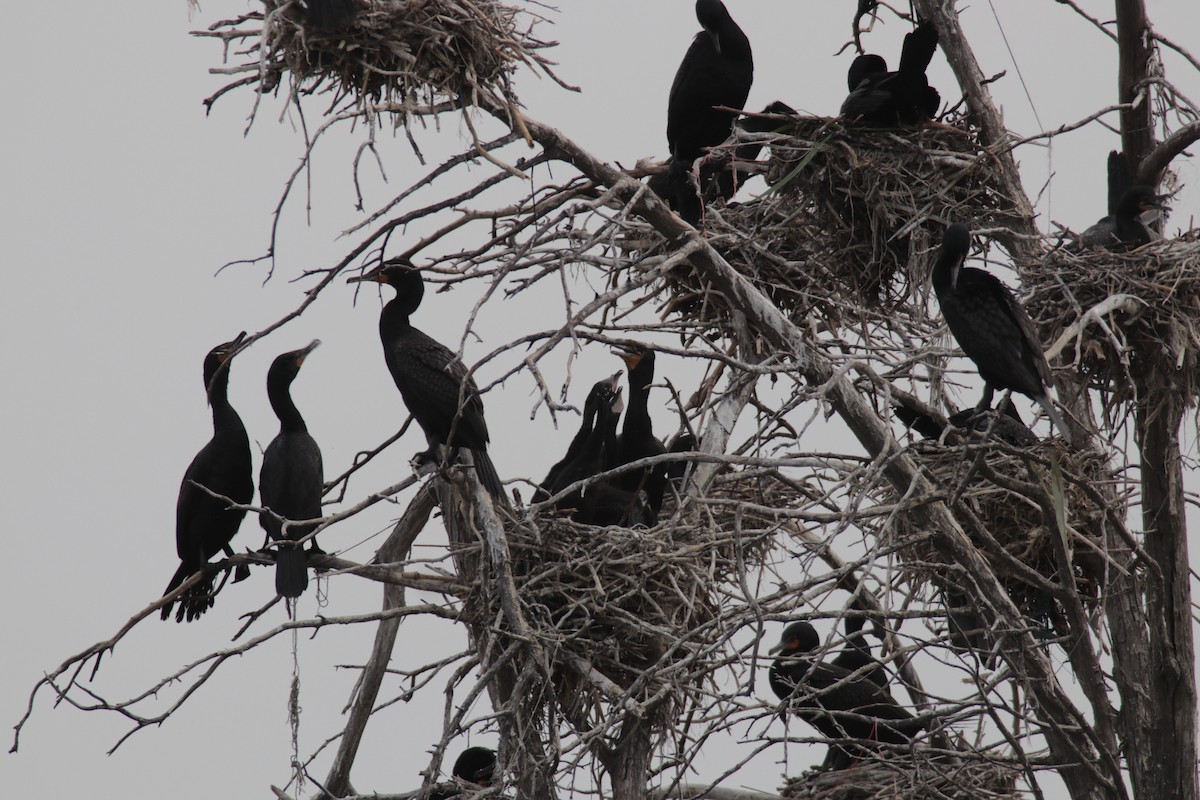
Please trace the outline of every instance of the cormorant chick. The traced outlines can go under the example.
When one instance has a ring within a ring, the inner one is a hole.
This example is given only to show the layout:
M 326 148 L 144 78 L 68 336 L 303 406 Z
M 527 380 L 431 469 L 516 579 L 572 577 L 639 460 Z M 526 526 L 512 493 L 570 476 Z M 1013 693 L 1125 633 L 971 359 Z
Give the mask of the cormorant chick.
M 815 630 L 809 622 L 801 621 L 786 626 L 780 641 L 770 652 L 779 654 L 769 667 L 769 683 L 776 696 L 787 703 L 790 710 L 825 736 L 836 740 L 855 739 L 855 745 L 832 743 L 824 766 L 831 769 L 843 769 L 850 766 L 855 756 L 863 754 L 871 742 L 904 745 L 910 743 L 927 725 L 897 704 L 888 692 L 865 677 L 854 678 L 851 671 L 835 664 L 818 661 L 809 654 L 818 649 L 820 642 Z
M 424 284 L 419 270 L 406 261 L 392 261 L 362 276 L 348 278 L 348 282 L 371 281 L 392 286 L 397 296 L 385 305 L 380 315 L 379 330 L 386 363 L 407 407 L 424 432 L 429 448 L 413 458 L 416 463 L 438 462 L 438 447 L 443 444 L 470 449 L 480 483 L 499 502 L 506 502 L 503 486 L 487 451 L 489 436 L 482 402 L 476 383 L 461 360 L 450 350 L 410 324 L 409 318 L 420 306 L 424 292 Z
M 207 354 L 202 369 L 209 404 L 212 408 L 213 436 L 194 458 L 185 472 L 178 497 L 176 513 L 176 536 L 177 554 L 181 562 L 163 594 L 169 594 L 196 572 L 204 568 L 211 558 L 223 550 L 228 557 L 233 555 L 230 543 L 245 515 L 245 510 L 229 508 L 230 504 L 247 505 L 253 500 L 254 486 L 248 435 L 241 419 L 228 400 L 229 369 L 232 356 L 246 334 L 242 333 L 234 340 L 217 346 Z M 176 622 L 193 621 L 214 604 L 213 577 L 209 576 L 177 599 Z M 168 619 L 174 604 L 168 603 L 162 608 L 161 619 Z M 217 499 L 209 491 L 230 500 Z
M 654 379 L 655 353 L 649 348 L 634 346 L 616 353 L 624 362 L 628 371 L 629 401 L 621 434 L 617 441 L 615 466 L 621 466 L 643 458 L 664 454 L 667 450 L 654 435 L 648 404 L 650 386 Z M 665 463 L 624 473 L 613 480 L 614 485 L 628 492 L 635 493 L 644 490 L 655 518 L 660 510 L 667 477 Z
M 1138 247 L 1148 243 L 1157 237 L 1141 221 L 1142 214 L 1153 209 L 1163 209 L 1165 197 L 1155 193 L 1152 187 L 1134 184 L 1123 193 L 1114 211 L 1084 231 L 1079 240 L 1081 245 L 1087 248 L 1116 249 L 1126 247 Z
M 290 521 L 313 520 L 322 517 L 321 500 L 324 486 L 322 454 L 290 396 L 290 387 L 308 356 L 320 345 L 320 340 L 313 340 L 307 347 L 277 356 L 269 370 L 267 380 L 268 395 L 273 409 L 281 424 L 280 432 L 271 442 L 264 453 L 259 482 L 260 501 L 264 510 L 259 513 L 260 524 L 271 541 L 301 540 L 316 528 L 316 524 L 290 525 L 285 537 L 280 517 Z M 282 545 L 276 551 L 275 585 L 277 593 L 286 598 L 298 598 L 308 586 L 306 553 L 301 546 Z M 320 552 L 314 538 L 311 551 Z
M 905 36 L 898 69 L 894 72 L 887 71 L 886 61 L 880 56 L 872 54 L 861 55 L 855 58 L 848 71 L 848 87 L 851 92 L 841 106 L 841 115 L 848 121 L 858 121 L 870 127 L 893 127 L 899 125 L 915 125 L 933 118 L 936 114 L 941 100 L 940 95 L 928 82 L 926 71 L 937 47 L 938 32 L 931 22 L 922 20 L 914 30 Z
M 946 323 L 965 354 L 975 363 L 985 383 L 984 392 L 975 410 L 989 409 L 995 389 L 1010 389 L 1029 397 L 1040 405 L 1058 430 L 1065 435 L 1069 434 L 1049 395 L 1053 379 L 1029 317 L 1004 284 L 985 270 L 963 267 L 970 247 L 970 232 L 964 224 L 956 223 L 947 228 L 932 274 L 933 287 Z

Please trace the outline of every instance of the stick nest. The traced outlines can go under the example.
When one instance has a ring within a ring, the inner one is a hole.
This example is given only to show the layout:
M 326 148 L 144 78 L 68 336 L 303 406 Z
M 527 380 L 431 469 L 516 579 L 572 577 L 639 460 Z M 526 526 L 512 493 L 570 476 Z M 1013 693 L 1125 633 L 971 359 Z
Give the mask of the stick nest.
M 1200 232 L 1193 231 L 1181 238 L 1156 242 L 1134 250 L 1119 252 L 1096 250 L 1072 253 L 1062 248 L 1049 253 L 1039 269 L 1023 276 L 1029 295 L 1025 305 L 1040 328 L 1045 341 L 1053 341 L 1097 304 L 1120 295 L 1130 296 L 1126 308 L 1091 321 L 1068 344 L 1061 359 L 1072 362 L 1093 387 L 1103 392 L 1107 407 L 1136 401 L 1134 380 L 1145 387 L 1179 392 L 1194 406 L 1200 389 L 1197 354 L 1200 349 Z
M 1021 449 L 995 442 L 943 447 L 932 442 L 920 442 L 909 452 L 921 463 L 927 475 L 961 507 L 967 508 L 1006 553 L 1051 581 L 1062 582 L 1056 527 L 1033 497 L 1030 484 L 1037 483 L 1048 498 L 1054 498 L 1050 462 L 1056 458 L 1062 469 L 1067 529 L 1067 548 L 1077 590 L 1085 604 L 1099 603 L 1107 569 L 1103 548 L 1104 508 L 1092 486 L 1111 478 L 1103 455 L 1069 450 L 1054 438 Z M 907 513 L 898 516 L 896 531 L 901 540 L 912 543 L 899 552 L 916 583 L 939 582 L 945 577 L 945 560 Z M 1030 616 L 1039 620 L 1053 619 L 1054 613 L 1042 591 L 1026 582 L 1015 569 L 990 552 L 987 543 L 976 542 L 1015 602 Z
M 422 104 L 432 106 L 444 102 L 457 104 L 472 103 L 479 94 L 489 95 L 507 105 L 517 102 L 509 81 L 517 63 L 546 67 L 549 63 L 536 52 L 549 45 L 518 29 L 519 10 L 492 0 L 379 0 L 358 4 L 355 19 L 345 30 L 325 31 L 306 24 L 306 11 L 297 0 L 263 0 L 263 10 L 213 24 L 204 34 L 247 45 L 237 50 L 251 57 L 237 72 L 257 72 L 257 77 L 237 82 L 257 83 L 259 92 L 272 92 L 289 72 L 295 78 L 297 93 L 310 94 L 327 90 L 336 92 L 337 101 L 349 96 L 356 104 L 384 101 L 398 105 L 391 111 L 403 115 L 403 109 Z
M 889 760 L 860 761 L 846 770 L 815 771 L 790 779 L 781 791 L 781 797 L 793 800 L 984 800 L 988 798 L 1017 798 L 1016 782 L 1021 770 L 999 764 L 974 761 L 951 763 L 896 758 Z

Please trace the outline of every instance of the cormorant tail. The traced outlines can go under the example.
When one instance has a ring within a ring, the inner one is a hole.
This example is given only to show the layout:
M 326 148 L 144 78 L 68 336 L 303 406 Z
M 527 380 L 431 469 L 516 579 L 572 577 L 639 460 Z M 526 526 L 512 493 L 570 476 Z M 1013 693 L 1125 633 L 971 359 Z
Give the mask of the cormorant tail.
M 486 450 L 476 450 L 471 450 L 477 476 L 484 488 L 498 501 L 507 503 L 504 487 Z
M 911 32 L 904 37 L 899 64 L 897 71 L 904 74 L 923 74 L 928 67 L 937 48 L 938 42 L 938 32 L 932 23 L 928 21 L 923 21 Z
M 175 619 L 177 623 L 185 620 L 190 622 L 198 618 L 213 605 L 214 576 L 208 575 L 174 602 L 164 606 L 160 613 L 161 620 L 170 619 L 172 609 L 176 610 Z M 181 563 L 163 594 L 165 596 L 173 591 L 196 572 L 197 568 Z
M 171 579 L 163 594 L 165 596 L 171 593 L 197 570 L 182 562 Z M 161 619 L 165 620 L 169 619 L 174 603 L 171 603 L 164 606 L 161 610 Z M 176 600 L 181 606 L 185 604 L 186 594 Z
M 307 562 L 307 553 L 300 547 L 285 546 L 279 548 L 276 552 L 275 588 L 278 594 L 286 598 L 296 598 L 302 595 L 308 585 Z

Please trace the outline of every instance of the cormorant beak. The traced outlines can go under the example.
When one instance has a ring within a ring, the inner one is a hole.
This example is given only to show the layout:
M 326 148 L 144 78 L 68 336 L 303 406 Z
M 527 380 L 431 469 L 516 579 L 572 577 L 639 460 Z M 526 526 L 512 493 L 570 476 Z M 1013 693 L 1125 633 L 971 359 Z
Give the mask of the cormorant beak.
M 1144 198 L 1139 205 L 1140 212 L 1144 212 L 1156 209 L 1167 209 L 1166 200 L 1170 197 L 1167 195 L 1151 195 Z
M 705 31 L 712 41 L 715 49 L 718 55 L 721 55 L 721 44 L 719 35 L 714 31 L 705 28 Z
M 640 352 L 628 351 L 623 351 L 613 350 L 613 354 L 618 356 L 625 364 L 627 369 L 631 371 L 635 369 L 642 359 L 644 354 Z
M 615 396 L 611 404 L 612 411 L 618 415 L 624 412 L 625 405 L 622 394 L 622 389 L 618 385 L 614 389 Z
M 798 642 L 782 640 L 780 642 L 769 649 L 767 654 L 772 655 L 785 651 L 790 652 L 798 647 Z
M 965 254 L 957 259 L 952 270 L 951 279 L 951 286 L 952 290 L 957 290 L 957 281 L 962 268 L 965 263 L 966 258 Z
M 622 373 L 619 371 L 614 373 L 609 379 L 609 383 L 610 389 L 616 393 L 620 393 L 619 381 Z
M 305 348 L 298 352 L 296 360 L 297 366 L 301 366 L 309 355 L 321 344 L 321 340 L 317 339 L 313 339 Z
M 384 284 L 388 283 L 381 267 L 358 276 L 353 276 L 347 279 L 346 283 L 369 282 L 374 282 Z
M 238 349 L 247 336 L 246 332 L 242 330 L 235 338 L 224 346 L 220 358 L 222 363 L 227 362 Z

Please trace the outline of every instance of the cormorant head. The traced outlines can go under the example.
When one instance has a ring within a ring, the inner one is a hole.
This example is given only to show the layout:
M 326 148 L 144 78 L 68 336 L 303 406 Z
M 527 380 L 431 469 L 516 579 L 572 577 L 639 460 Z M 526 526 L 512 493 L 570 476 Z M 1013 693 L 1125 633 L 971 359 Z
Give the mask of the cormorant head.
M 852 62 L 847 73 L 848 88 L 852 92 L 857 89 L 870 76 L 887 72 L 886 60 L 881 56 L 874 54 L 864 54 L 856 57 Z
M 610 409 L 616 409 L 618 414 L 623 408 L 623 402 L 621 398 L 621 389 L 619 385 L 620 371 L 594 384 L 588 396 L 585 406 L 585 413 L 595 414 L 603 408 Z
M 308 355 L 321 344 L 320 339 L 315 339 L 304 348 L 279 355 L 273 362 L 268 372 L 267 382 L 268 386 L 277 385 L 289 385 L 295 378 Z
M 494 751 L 485 747 L 470 747 L 461 753 L 455 763 L 452 772 L 453 776 L 483 786 L 489 785 L 494 778 L 494 773 L 496 765 L 496 755 Z
M 204 378 L 206 393 L 211 394 L 214 384 L 219 374 L 227 379 L 228 373 L 228 363 L 237 351 L 246 336 L 246 332 L 242 331 L 233 340 L 221 344 L 212 349 L 206 356 L 203 367 Z
M 970 232 L 965 224 L 955 222 L 945 232 L 937 260 L 939 265 L 948 262 L 951 272 L 951 288 L 956 288 L 957 281 L 960 270 L 966 259 L 970 248 Z
M 721 54 L 720 30 L 724 22 L 731 19 L 729 12 L 721 0 L 697 0 L 695 9 L 697 18 L 704 30 L 710 37 L 718 54 Z
M 348 278 L 346 283 L 373 282 L 389 285 L 396 290 L 397 298 L 410 313 L 420 306 L 424 291 L 424 284 L 419 268 L 415 267 L 407 258 L 396 258 L 385 262 L 375 269 L 361 275 Z
M 655 352 L 649 348 L 637 344 L 628 346 L 620 346 L 620 349 L 614 352 L 624 363 L 631 377 L 636 375 L 643 385 L 647 385 L 653 380 L 655 364 Z
M 1160 195 L 1155 193 L 1153 187 L 1145 185 L 1134 185 L 1125 191 L 1118 205 L 1116 213 L 1120 216 L 1135 217 L 1149 210 L 1166 208 L 1165 201 L 1168 195 Z
M 773 647 L 768 651 L 770 654 L 791 655 L 810 652 L 818 647 L 820 640 L 813 626 L 806 621 L 799 621 L 790 624 L 785 628 L 778 644 Z

